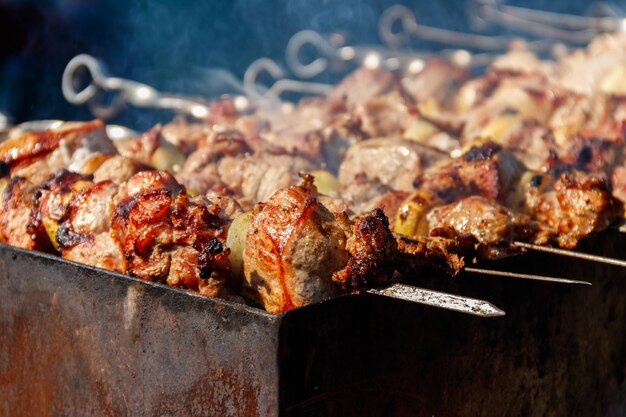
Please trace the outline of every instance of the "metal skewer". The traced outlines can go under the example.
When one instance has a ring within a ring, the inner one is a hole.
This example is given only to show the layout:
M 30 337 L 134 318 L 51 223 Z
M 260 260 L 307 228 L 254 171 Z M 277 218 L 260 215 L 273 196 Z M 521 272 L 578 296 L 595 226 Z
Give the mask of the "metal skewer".
M 525 249 L 555 254 L 565 256 L 582 259 L 590 261 L 608 264 L 622 267 L 626 267 L 626 261 L 603 256 L 577 252 L 563 249 L 532 244 L 518 241 L 511 242 L 513 246 Z
M 568 43 L 581 44 L 589 42 L 593 37 L 601 33 L 620 31 L 625 28 L 624 18 L 616 17 L 612 10 L 608 16 L 583 16 L 551 12 L 508 5 L 498 0 L 475 0 L 470 2 L 470 21 L 478 29 L 492 23 L 506 27 L 514 27 L 519 30 L 538 36 L 558 39 Z M 608 12 L 607 6 L 603 5 L 601 11 Z
M 285 73 L 276 62 L 268 58 L 259 58 L 249 65 L 244 74 L 243 80 L 244 90 L 247 96 L 254 102 L 267 101 L 267 100 L 280 101 L 280 96 L 286 92 L 294 92 L 304 94 L 324 95 L 333 87 L 330 85 L 321 83 L 309 82 L 285 78 Z M 269 87 L 265 87 L 261 85 L 258 79 L 262 72 L 266 72 L 274 79 L 274 83 Z
M 532 280 L 565 284 L 592 285 L 590 282 L 577 280 L 573 280 L 561 278 L 543 276 L 539 275 L 529 274 L 516 273 L 504 271 L 497 271 L 486 269 L 477 268 L 469 267 L 465 267 L 464 271 L 472 273 L 495 276 L 511 278 Z
M 403 284 L 393 284 L 385 288 L 376 288 L 367 290 L 368 293 L 417 303 L 482 317 L 497 317 L 506 315 L 504 311 L 487 301 L 435 291 Z
M 503 36 L 490 36 L 461 32 L 418 24 L 416 17 L 412 10 L 402 5 L 395 5 L 384 11 L 379 21 L 378 29 L 380 38 L 388 45 L 395 47 L 404 44 L 409 37 L 415 37 L 424 40 L 473 49 L 494 51 L 501 50 L 506 50 L 523 39 L 519 37 Z M 552 49 L 553 43 L 540 40 L 541 41 L 525 42 L 527 48 L 536 51 L 548 51 Z M 399 30 L 393 29 L 399 25 Z
M 109 76 L 105 64 L 94 57 L 86 54 L 81 54 L 74 57 L 67 65 L 62 76 L 62 89 L 64 97 L 71 103 L 77 105 L 88 104 L 93 114 L 104 119 L 108 119 L 114 116 L 127 104 L 139 107 L 160 108 L 185 113 L 200 119 L 206 118 L 210 112 L 208 103 L 200 99 L 177 95 L 161 93 L 149 85 L 126 79 Z M 84 70 L 88 72 L 90 79 L 88 85 L 81 90 L 77 90 L 76 86 L 80 77 L 79 73 Z M 101 92 L 116 94 L 110 104 L 105 104 L 98 99 Z
M 333 45 L 319 33 L 309 30 L 297 32 L 290 40 L 286 49 L 285 60 L 292 73 L 301 78 L 312 78 L 322 73 L 333 64 L 351 64 L 357 66 L 362 66 L 372 69 L 377 68 L 404 73 L 419 73 L 427 61 L 435 56 L 444 58 L 461 67 L 470 68 L 487 66 L 493 61 L 494 57 L 487 53 L 475 54 L 463 49 L 443 50 L 436 53 L 428 52 L 402 51 L 385 47 L 370 45 L 351 46 L 347 45 L 339 46 Z M 309 62 L 303 62 L 301 57 L 303 49 L 308 46 L 313 48 L 317 56 Z
M 530 22 L 538 23 L 552 27 L 558 27 L 572 31 L 592 29 L 598 32 L 610 32 L 618 30 L 623 27 L 623 20 L 616 11 L 607 3 L 595 3 L 591 5 L 593 9 L 602 15 L 584 16 L 553 12 L 516 6 L 508 5 L 499 0 L 474 0 L 470 2 L 471 8 L 486 22 L 492 21 L 506 23 L 506 17 L 512 17 Z

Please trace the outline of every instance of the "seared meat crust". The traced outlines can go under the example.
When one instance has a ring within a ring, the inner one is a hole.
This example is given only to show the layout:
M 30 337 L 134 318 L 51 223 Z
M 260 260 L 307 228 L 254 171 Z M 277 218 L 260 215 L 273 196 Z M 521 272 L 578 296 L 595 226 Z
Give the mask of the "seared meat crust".
M 31 214 L 35 204 L 35 193 L 36 187 L 26 179 L 19 177 L 13 177 L 3 191 L 1 205 L 2 209 L 0 213 L 0 236 L 3 241 L 11 245 L 27 249 L 46 250 L 50 247 L 48 238 L 42 229 L 34 229 L 30 227 L 31 223 Z
M 230 278 L 229 250 L 224 246 L 227 226 L 219 216 L 219 208 L 199 198 L 191 199 L 181 190 L 168 180 L 173 180 L 168 174 L 161 172 L 141 172 L 121 186 L 111 224 L 113 234 L 121 246 L 124 256 L 124 271 L 134 276 L 151 281 L 163 282 L 169 285 L 195 290 L 209 296 L 229 297 L 233 288 Z
M 395 235 L 398 246 L 400 265 L 400 271 L 406 276 L 411 277 L 425 269 L 444 272 L 453 276 L 460 272 L 467 262 L 471 262 L 476 255 L 476 240 L 473 236 L 460 234 L 448 227 L 433 229 L 431 236 L 410 238 L 403 235 Z
M 612 196 L 608 180 L 604 178 L 580 173 L 581 172 L 563 173 L 552 185 L 553 191 L 544 193 L 532 200 L 534 217 L 543 225 L 551 230 L 558 245 L 565 248 L 574 248 L 580 239 L 588 236 L 593 233 L 604 230 L 617 219 L 621 212 L 619 203 L 616 198 Z
M 113 199 L 119 187 L 111 181 L 104 181 L 95 183 L 78 191 L 69 202 L 59 223 L 56 239 L 59 250 L 63 258 L 87 264 L 120 272 L 124 272 L 123 257 L 122 251 L 118 242 L 111 233 L 111 218 L 114 210 Z
M 85 166 L 95 153 L 111 154 L 116 152 L 115 148 L 106 134 L 103 123 L 99 120 L 85 123 L 64 123 L 61 127 L 41 132 L 28 132 L 22 135 L 0 143 L 0 161 L 9 165 L 12 176 L 20 176 L 27 179 L 37 186 L 60 169 L 67 169 L 81 173 L 85 172 Z
M 443 227 L 448 228 L 461 236 L 470 235 L 478 242 L 478 249 L 480 258 L 497 258 L 515 253 L 508 243 L 518 240 L 525 241 L 532 238 L 536 232 L 537 226 L 529 216 L 513 212 L 499 204 L 479 196 L 470 196 L 450 204 L 434 208 L 426 217 L 428 221 L 431 232 Z
M 267 311 L 278 312 L 307 304 L 321 301 L 339 294 L 339 289 L 331 279 L 332 274 L 345 266 L 351 256 L 346 248 L 345 225 L 317 201 L 317 191 L 312 182 L 312 178 L 307 175 L 303 184 L 278 191 L 264 203 L 260 203 L 255 207 L 248 229 L 243 257 L 243 268 L 244 272 L 243 293 L 251 299 L 264 306 Z
M 503 202 L 512 191 L 525 169 L 523 165 L 509 152 L 502 149 L 499 145 L 488 142 L 480 146 L 474 147 L 447 166 L 425 173 L 418 182 L 419 187 L 435 194 L 445 202 L 452 202 L 473 195 L 479 195 L 491 200 Z
M 358 217 L 353 221 L 346 247 L 351 256 L 345 268 L 338 272 L 333 274 L 332 279 L 337 282 L 344 291 L 355 291 L 376 286 L 380 286 L 390 281 L 396 269 L 395 261 L 397 253 L 397 244 L 389 228 L 389 221 L 381 209 L 376 209 L 371 212 Z

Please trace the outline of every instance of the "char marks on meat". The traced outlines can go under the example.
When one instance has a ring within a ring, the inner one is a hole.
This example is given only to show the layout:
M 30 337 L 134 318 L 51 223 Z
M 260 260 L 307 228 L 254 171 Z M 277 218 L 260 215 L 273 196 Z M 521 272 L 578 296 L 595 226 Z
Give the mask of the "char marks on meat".
M 103 123 L 98 120 L 86 123 L 65 123 L 58 128 L 40 132 L 28 132 L 22 135 L 0 143 L 0 161 L 9 165 L 12 176 L 20 176 L 27 179 L 37 186 L 52 175 L 61 169 L 67 169 L 80 173 L 84 173 L 84 165 L 96 154 L 111 154 L 116 152 L 115 148 L 106 134 Z
M 351 229 L 346 244 L 346 250 L 352 255 L 344 268 L 332 275 L 333 281 L 337 282 L 344 291 L 355 291 L 386 284 L 390 282 L 397 267 L 396 260 L 398 253 L 396 241 L 389 228 L 389 222 L 382 209 L 376 209 L 371 212 L 360 216 L 353 220 Z
M 310 176 L 305 176 L 303 184 L 279 190 L 266 201 L 257 205 L 253 212 L 246 238 L 246 244 L 243 256 L 244 283 L 243 288 L 244 294 L 271 312 L 279 312 L 307 304 L 321 301 L 339 294 L 339 289 L 331 278 L 333 273 L 344 267 L 351 257 L 346 247 L 347 243 L 346 230 L 348 226 L 346 217 L 337 217 L 320 204 L 317 198 L 317 191 Z
M 442 227 L 447 228 L 462 236 L 471 235 L 479 244 L 478 250 L 480 257 L 489 259 L 502 257 L 514 253 L 509 243 L 513 241 L 526 241 L 533 238 L 536 232 L 537 226 L 529 216 L 513 212 L 499 204 L 479 196 L 471 196 L 459 200 L 453 203 L 434 208 L 427 216 L 430 232 Z
M 34 229 L 30 227 L 31 221 L 31 215 L 35 202 L 35 193 L 36 187 L 26 179 L 19 177 L 13 177 L 5 187 L 2 196 L 0 218 L 0 234 L 3 242 L 26 249 L 45 250 L 49 249 L 49 241 L 44 231 L 40 229 Z
M 610 226 L 623 212 L 626 199 L 626 34 L 601 35 L 584 49 L 571 51 L 554 61 L 544 61 L 528 50 L 517 47 L 495 60 L 481 75 L 472 78 L 467 70 L 440 59 L 428 59 L 420 70 L 408 75 L 360 67 L 324 96 L 302 99 L 296 104 L 264 103 L 245 115 L 239 114 L 232 99 L 213 101 L 206 120 L 190 122 L 181 117 L 129 140 L 110 142 L 103 122 L 67 123 L 44 132 L 27 132 L 0 143 L 0 240 L 25 248 L 54 251 L 69 259 L 214 296 L 236 298 L 237 292 L 274 313 L 350 292 L 357 292 L 423 271 L 442 271 L 454 275 L 474 260 L 512 255 L 512 242 L 520 241 L 574 248 L 579 241 Z
M 119 187 L 111 181 L 103 181 L 101 182 L 93 183 L 77 192 L 68 205 L 62 218 L 59 223 L 56 239 L 61 255 L 66 259 L 120 272 L 125 272 L 122 250 L 119 243 L 111 233 L 111 220 L 114 209 L 113 199 Z
M 218 214 L 220 209 L 201 198 L 190 199 L 169 174 L 157 171 L 148 171 L 137 174 L 121 187 L 115 198 L 116 205 L 111 224 L 112 231 L 116 239 L 120 243 L 124 256 L 124 271 L 140 278 L 198 291 L 202 294 L 229 298 L 233 289 L 233 284 L 230 280 L 230 265 L 228 259 L 229 250 L 224 246 L 227 227 Z
M 524 170 L 524 165 L 515 158 L 511 153 L 500 146 L 491 142 L 473 148 L 446 166 L 426 172 L 417 183 L 419 187 L 430 191 L 446 202 L 452 202 L 471 195 L 480 195 L 491 200 L 503 202 L 516 185 Z

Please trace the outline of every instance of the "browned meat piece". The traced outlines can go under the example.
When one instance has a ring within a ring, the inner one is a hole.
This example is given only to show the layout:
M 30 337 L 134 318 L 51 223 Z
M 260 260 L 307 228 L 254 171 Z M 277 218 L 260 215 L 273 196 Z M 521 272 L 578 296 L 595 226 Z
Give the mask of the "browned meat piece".
M 184 155 L 188 155 L 195 151 L 200 143 L 206 140 L 212 134 L 211 126 L 205 123 L 191 122 L 182 117 L 178 117 L 163 126 L 160 132 L 162 137 L 166 142 L 170 143 L 182 151 Z
M 511 124 L 520 119 L 527 121 L 535 121 L 542 125 L 546 123 L 554 110 L 560 103 L 558 94 L 550 89 L 544 76 L 537 74 L 514 74 L 499 71 L 489 73 L 485 77 L 492 79 L 497 86 L 486 90 L 488 97 L 476 98 L 472 93 L 462 90 L 460 100 L 464 100 L 470 103 L 463 102 L 458 104 L 464 111 L 463 115 L 464 123 L 461 139 L 463 143 L 470 142 L 478 138 L 485 137 L 498 142 L 503 131 Z
M 277 190 L 297 183 L 299 171 L 312 171 L 314 167 L 310 162 L 300 157 L 269 152 L 261 152 L 255 153 L 240 133 L 236 132 L 224 132 L 214 136 L 211 141 L 203 145 L 188 158 L 183 168 L 177 175 L 179 181 L 197 193 L 205 193 L 213 189 L 225 187 L 232 192 L 243 202 L 248 201 L 255 203 L 264 200 Z
M 378 209 L 350 221 L 345 213 L 333 214 L 318 201 L 317 192 L 310 175 L 305 175 L 303 184 L 278 191 L 267 201 L 256 206 L 249 224 L 243 254 L 244 294 L 271 312 L 277 312 L 326 299 L 347 291 L 357 291 L 368 287 L 388 283 L 394 274 L 397 246 L 384 213 Z
M 390 226 L 393 230 L 393 225 L 396 215 L 402 204 L 409 196 L 409 193 L 401 191 L 390 191 L 383 195 L 381 199 L 376 203 L 376 207 L 382 209 L 384 213 L 390 221 Z
M 177 182 L 171 174 L 161 171 L 143 171 L 134 175 L 127 181 L 120 185 L 119 190 L 114 199 L 114 203 L 117 205 L 124 201 L 129 199 L 136 195 L 156 189 L 160 189 L 167 190 L 173 197 L 183 191 L 183 187 Z
M 397 243 L 389 228 L 389 221 L 381 209 L 376 209 L 371 212 L 353 219 L 352 226 L 346 245 L 346 249 L 351 256 L 343 270 L 333 273 L 332 278 L 345 291 L 356 291 L 371 287 L 383 285 L 390 282 L 396 269 Z
M 469 74 L 466 70 L 452 64 L 445 60 L 437 59 L 431 59 L 426 62 L 424 68 L 416 74 L 410 74 L 403 77 L 401 81 L 404 90 L 415 104 L 428 100 L 433 100 L 443 105 L 447 105 L 449 100 L 451 100 L 461 83 L 468 78 Z
M 191 154 L 187 159 L 182 169 L 178 175 L 182 177 L 198 172 L 208 165 L 215 165 L 215 163 L 227 156 L 236 156 L 244 154 L 251 154 L 253 151 L 242 134 L 237 131 L 225 131 L 210 136 L 204 141 L 199 143 L 198 150 Z
M 13 177 L 5 187 L 2 196 L 0 218 L 0 234 L 1 240 L 11 245 L 21 247 L 26 249 L 45 250 L 50 249 L 49 241 L 44 231 L 40 230 L 32 230 L 29 226 L 31 222 L 31 215 L 34 205 L 36 187 L 27 180 L 19 177 Z
M 213 205 L 215 205 L 220 208 L 219 215 L 227 222 L 233 219 L 244 212 L 244 210 L 240 204 L 236 199 L 229 195 L 228 195 L 226 191 L 222 190 L 219 193 L 217 190 L 213 190 L 206 193 L 206 199 Z
M 563 173 L 552 185 L 551 190 L 542 184 L 535 192 L 529 191 L 527 199 L 528 209 L 539 222 L 554 233 L 554 238 L 560 247 L 574 248 L 580 239 L 587 237 L 591 234 L 606 229 L 620 214 L 620 203 L 613 197 L 607 180 L 603 178 L 578 172 Z M 537 182 L 542 182 L 540 178 Z
M 555 146 L 552 132 L 551 132 L 534 120 L 518 119 L 512 123 L 500 137 L 498 141 L 502 146 L 508 150 L 529 169 L 538 171 L 544 169 L 546 162 L 550 159 Z
M 570 165 L 575 169 L 586 172 L 601 175 L 612 172 L 621 155 L 623 143 L 616 143 L 596 136 L 587 137 L 580 135 L 567 136 L 567 141 L 557 148 L 558 162 Z
M 328 112 L 328 104 L 319 97 L 300 102 L 296 107 L 285 111 L 261 112 L 268 118 L 269 128 L 260 135 L 263 141 L 285 153 L 301 156 L 310 160 L 319 160 L 322 155 L 322 147 L 324 140 L 322 129 L 330 125 L 331 117 Z
M 384 196 L 393 191 L 387 186 L 381 183 L 378 178 L 368 179 L 364 173 L 356 176 L 353 180 L 342 187 L 341 193 L 341 197 L 349 206 L 354 213 L 364 213 L 380 207 L 380 203 Z
M 399 88 L 399 77 L 392 73 L 387 71 L 372 69 L 361 67 L 353 72 L 342 80 L 328 95 L 329 100 L 336 101 L 345 102 L 349 110 L 367 102 L 369 100 L 380 96 Z
M 407 128 L 415 117 L 415 112 L 407 105 L 405 97 L 400 91 L 393 91 L 393 92 L 377 97 L 372 98 L 356 108 L 353 113 L 361 120 L 361 127 L 364 133 L 369 137 L 377 137 L 399 135 Z
M 612 145 L 622 146 L 624 139 L 624 123 L 626 119 L 626 101 L 624 95 L 616 95 L 602 94 L 591 96 L 569 93 L 560 93 L 560 103 L 552 115 L 548 125 L 551 129 L 555 137 L 555 142 L 559 145 L 559 153 L 567 153 L 571 139 L 582 138 L 586 139 L 595 138 L 601 139 Z M 624 93 L 626 93 L 626 71 L 622 77 L 624 81 Z
M 229 250 L 224 246 L 227 226 L 219 216 L 219 208 L 200 198 L 190 199 L 168 173 L 156 171 L 146 171 L 138 174 L 120 186 L 120 190 L 115 198 L 117 202 L 111 224 L 113 235 L 120 244 L 124 255 L 124 269 L 126 273 L 151 281 L 164 282 L 170 285 L 199 291 L 201 294 L 226 298 L 232 296 L 233 283 L 230 277 Z
M 353 182 L 358 178 L 367 181 L 378 181 L 383 185 L 397 191 L 412 191 L 415 187 L 415 180 L 429 167 L 449 157 L 445 154 L 414 142 L 399 139 L 383 138 L 367 140 L 352 146 L 348 151 L 344 160 L 339 169 L 339 180 L 346 189 L 343 194 L 348 192 Z
M 31 232 L 36 232 L 48 236 L 49 240 L 56 249 L 57 245 L 57 233 L 58 225 L 63 217 L 70 202 L 75 195 L 79 191 L 92 185 L 90 177 L 79 174 L 64 169 L 59 171 L 37 188 L 35 193 L 34 208 L 31 213 L 31 221 L 29 225 Z
M 120 272 L 124 272 L 124 260 L 122 250 L 119 243 L 111 234 L 111 220 L 114 210 L 113 198 L 119 187 L 110 180 L 93 184 L 75 193 L 68 205 L 60 222 L 56 237 L 58 247 L 63 258 L 90 265 Z
M 115 155 L 102 162 L 101 164 L 93 173 L 93 182 L 99 182 L 109 180 L 119 184 L 126 181 L 139 172 L 154 169 L 150 166 L 142 163 L 135 159 L 119 155 Z
M 619 204 L 611 194 L 610 187 L 606 179 L 593 176 L 577 177 L 563 175 L 556 182 L 554 186 L 561 209 L 567 216 L 560 220 L 558 230 L 559 234 L 558 239 L 560 246 L 574 248 L 580 239 L 586 237 L 593 233 L 604 230 L 614 222 L 619 214 Z
M 285 110 L 273 110 L 261 109 L 258 113 L 259 118 L 266 117 L 268 127 L 259 133 L 261 140 L 256 142 L 262 147 L 255 147 L 255 151 L 269 151 L 273 153 L 283 153 L 299 156 L 323 165 L 332 172 L 336 171 L 348 147 L 368 136 L 362 129 L 363 125 L 361 118 L 352 112 L 348 112 L 344 102 L 329 100 L 323 97 L 314 97 L 302 100 L 294 107 L 289 107 Z M 249 141 L 253 147 L 254 141 Z
M 472 196 L 458 200 L 453 203 L 435 208 L 428 213 L 426 217 L 431 233 L 437 229 L 442 228 L 451 229 L 459 235 L 471 235 L 478 243 L 478 252 L 480 257 L 490 259 L 509 255 L 515 251 L 510 247 L 510 242 L 518 240 L 525 241 L 533 238 L 537 230 L 537 226 L 529 216 L 513 212 L 499 204 L 478 196 Z
M 386 71 L 360 68 L 347 77 L 332 91 L 328 94 L 326 103 L 333 111 L 326 110 L 328 113 L 337 115 L 337 109 L 352 119 L 352 134 L 356 137 L 375 137 L 399 135 L 409 126 L 416 114 L 411 98 L 405 91 L 398 76 Z M 321 119 L 322 125 L 329 125 L 329 119 Z M 410 83 L 413 79 L 406 79 L 406 83 Z M 359 129 L 354 129 L 356 121 Z
M 221 179 L 230 188 L 238 191 L 237 195 L 243 200 L 254 202 L 264 201 L 276 191 L 297 183 L 300 172 L 310 172 L 314 169 L 314 165 L 304 159 L 295 156 L 287 155 L 257 154 L 243 159 L 225 158 L 219 165 L 219 171 Z
M 574 51 L 559 61 L 557 84 L 569 90 L 585 94 L 590 94 L 607 89 L 611 85 L 607 85 L 613 71 L 622 69 L 626 63 L 626 55 L 623 51 L 626 46 L 626 38 L 620 31 L 613 34 L 600 36 L 594 39 L 587 48 Z
M 333 174 L 337 173 L 346 153 L 350 147 L 366 138 L 367 134 L 363 131 L 361 119 L 352 113 L 342 113 L 333 120 L 328 127 L 325 127 L 320 133 L 322 137 L 322 159 L 321 163 Z
M 163 126 L 159 132 L 159 140 L 161 144 L 166 143 L 171 144 L 186 156 L 190 155 L 193 152 L 208 138 L 216 133 L 231 130 L 241 130 L 245 135 L 250 137 L 258 135 L 264 123 L 256 114 L 249 116 L 242 116 L 237 110 L 232 100 L 227 99 L 212 101 L 208 104 L 210 113 L 206 119 L 202 121 L 192 121 L 183 116 L 176 117 L 171 121 Z
M 125 157 L 135 159 L 145 164 L 151 164 L 152 157 L 157 148 L 160 146 L 160 138 L 162 129 L 161 125 L 157 125 L 147 131 L 131 139 L 119 140 L 115 141 L 114 144 L 119 154 Z
M 188 157 L 183 166 L 177 175 L 177 179 L 183 184 L 197 193 L 204 193 L 220 185 L 225 185 L 219 176 L 218 163 L 226 157 L 233 157 L 249 155 L 253 152 L 240 132 L 236 131 L 228 131 L 212 135 L 199 144 L 199 148 Z
M 340 293 L 338 286 L 331 279 L 332 274 L 345 266 L 351 257 L 346 248 L 347 242 L 346 232 L 347 218 L 340 221 L 317 201 L 317 191 L 312 183 L 312 178 L 307 176 L 303 185 L 295 186 L 280 190 L 270 197 L 266 202 L 258 204 L 253 213 L 248 229 L 243 257 L 243 265 L 244 277 L 243 294 L 264 307 L 268 312 L 278 312 L 316 302 L 335 296 Z
M 403 235 L 396 235 L 400 262 L 399 270 L 408 277 L 414 276 L 424 269 L 430 269 L 438 272 L 442 271 L 453 276 L 460 272 L 466 264 L 475 258 L 475 239 L 469 235 L 459 235 L 456 231 L 445 228 L 433 229 L 434 236 L 409 238 Z
M 433 193 L 446 202 L 452 202 L 471 195 L 479 195 L 491 200 L 503 202 L 516 185 L 525 169 L 522 163 L 517 160 L 510 152 L 491 142 L 488 142 L 480 146 L 474 147 L 445 167 L 427 172 L 420 179 L 418 186 Z
M 27 132 L 22 135 L 0 143 L 0 161 L 6 163 L 10 166 L 12 176 L 20 176 L 27 179 L 36 185 L 40 184 L 60 169 L 68 169 L 75 172 L 84 173 L 83 168 L 96 153 L 109 154 L 115 153 L 116 149 L 106 134 L 103 123 L 98 120 L 86 123 L 65 123 L 58 128 L 41 132 Z

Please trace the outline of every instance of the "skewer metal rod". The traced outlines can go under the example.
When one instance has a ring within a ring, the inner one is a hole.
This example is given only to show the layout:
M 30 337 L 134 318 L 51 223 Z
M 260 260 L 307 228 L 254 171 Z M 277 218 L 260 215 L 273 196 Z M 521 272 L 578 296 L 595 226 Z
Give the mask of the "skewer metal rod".
M 537 10 L 508 5 L 499 6 L 504 14 L 514 15 L 526 20 L 538 22 L 546 25 L 557 26 L 561 26 L 570 30 L 594 29 L 606 31 L 618 30 L 620 26 L 620 19 L 613 16 L 603 16 L 599 17 L 589 16 L 583 16 L 545 11 Z
M 618 266 L 622 267 L 626 267 L 626 261 L 602 256 L 583 253 L 563 249 L 532 244 L 523 242 L 515 241 L 511 245 L 524 249 L 544 252 L 581 259 Z
M 504 316 L 505 312 L 487 301 L 421 288 L 403 284 L 396 283 L 384 288 L 375 288 L 367 290 L 368 293 L 417 303 L 482 317 L 493 317 Z
M 575 280 L 537 275 L 517 273 L 502 271 L 469 267 L 465 267 L 463 271 L 480 274 L 503 277 L 521 279 L 533 280 L 547 282 L 551 282 L 565 284 L 588 285 L 592 285 L 590 282 L 586 281 Z

